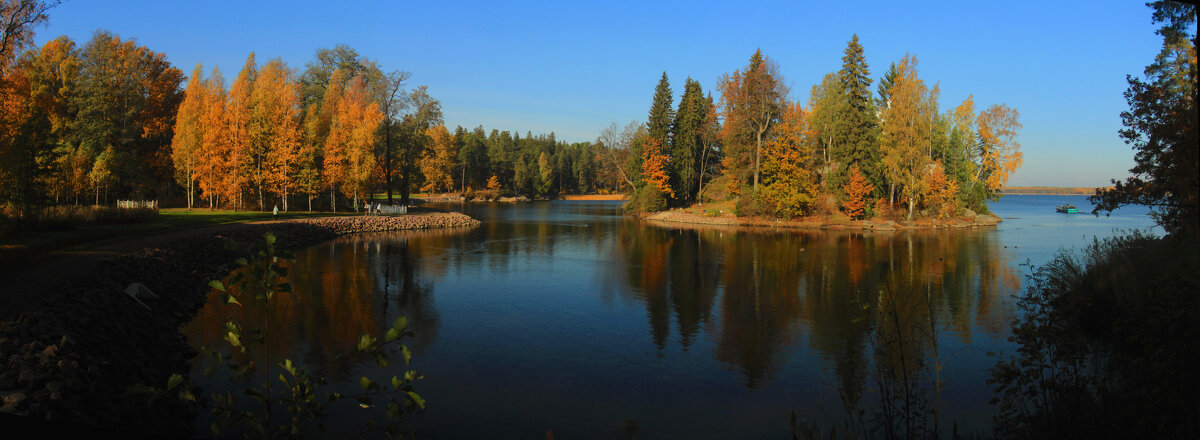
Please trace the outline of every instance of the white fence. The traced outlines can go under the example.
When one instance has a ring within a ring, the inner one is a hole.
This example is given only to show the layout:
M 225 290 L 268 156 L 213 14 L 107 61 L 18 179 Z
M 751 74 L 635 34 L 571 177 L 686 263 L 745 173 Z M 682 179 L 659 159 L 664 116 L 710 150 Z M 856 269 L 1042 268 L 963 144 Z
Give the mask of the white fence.
M 408 214 L 408 207 L 404 205 L 378 205 L 376 209 L 378 213 L 383 214 Z
M 158 209 L 158 200 L 117 200 L 117 208 L 126 209 Z

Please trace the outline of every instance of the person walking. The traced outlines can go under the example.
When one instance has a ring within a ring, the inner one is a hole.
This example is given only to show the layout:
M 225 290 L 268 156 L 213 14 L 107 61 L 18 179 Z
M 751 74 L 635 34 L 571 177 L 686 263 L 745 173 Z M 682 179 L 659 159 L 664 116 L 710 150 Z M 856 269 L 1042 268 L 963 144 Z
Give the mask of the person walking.
M 279 210 L 278 205 L 275 205 L 273 209 L 273 219 L 277 219 L 278 218 Z

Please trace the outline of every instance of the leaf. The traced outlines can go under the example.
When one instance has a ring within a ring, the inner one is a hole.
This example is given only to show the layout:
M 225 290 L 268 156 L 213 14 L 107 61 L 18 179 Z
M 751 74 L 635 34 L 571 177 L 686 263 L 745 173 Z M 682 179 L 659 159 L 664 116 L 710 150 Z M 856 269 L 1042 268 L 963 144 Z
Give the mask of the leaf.
M 384 338 L 384 342 L 391 342 L 399 338 L 400 334 L 400 330 L 396 328 L 390 328 L 386 333 Z
M 359 378 L 358 383 L 360 387 L 364 390 L 368 390 L 375 383 L 365 376 L 364 376 Z
M 394 389 L 399 389 L 403 384 L 403 383 L 398 377 L 394 376 L 393 376 L 391 380 Z
M 406 364 L 410 364 L 411 362 L 412 355 L 410 351 L 406 345 L 402 345 L 400 346 L 402 354 Z
M 402 331 L 406 328 L 408 324 L 408 319 L 404 316 L 399 316 L 394 322 L 392 328 Z
M 408 391 L 407 394 L 417 405 L 420 409 L 424 410 L 426 403 L 424 399 L 416 393 L 412 391 Z
M 222 282 L 219 280 L 211 280 L 208 285 L 214 289 L 225 293 L 226 289 Z
M 241 304 L 237 299 L 236 297 L 230 294 L 226 294 L 224 299 L 226 304 L 235 304 L 239 306 L 241 306 Z
M 371 345 L 372 341 L 369 335 L 361 335 L 361 337 L 359 342 L 357 346 L 357 351 L 364 351 Z
M 169 377 L 166 390 L 168 391 L 174 388 L 183 382 L 183 378 L 180 374 L 176 373 L 177 374 L 173 374 Z

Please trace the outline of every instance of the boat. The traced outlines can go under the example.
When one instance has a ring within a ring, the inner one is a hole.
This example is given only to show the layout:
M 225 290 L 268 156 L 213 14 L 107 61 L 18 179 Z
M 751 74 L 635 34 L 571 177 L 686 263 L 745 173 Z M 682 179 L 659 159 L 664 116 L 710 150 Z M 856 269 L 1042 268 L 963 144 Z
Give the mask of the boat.
M 1068 204 L 1062 205 L 1057 206 L 1056 211 L 1060 213 L 1079 213 L 1078 209 L 1074 205 Z

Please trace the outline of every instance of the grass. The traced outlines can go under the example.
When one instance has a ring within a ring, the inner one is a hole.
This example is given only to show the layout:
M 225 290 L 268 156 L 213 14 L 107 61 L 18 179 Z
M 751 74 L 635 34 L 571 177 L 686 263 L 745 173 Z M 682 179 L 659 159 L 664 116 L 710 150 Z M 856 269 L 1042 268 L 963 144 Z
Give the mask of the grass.
M 215 210 L 201 209 L 170 208 L 160 210 L 157 216 L 151 220 L 139 223 L 127 224 L 85 225 L 70 230 L 50 231 L 22 231 L 0 238 L 0 265 L 6 268 L 18 263 L 35 259 L 47 253 L 75 248 L 106 245 L 143 237 L 190 229 L 221 225 L 272 220 L 272 212 Z M 281 212 L 278 219 L 287 219 L 341 215 L 357 215 L 353 212 Z

